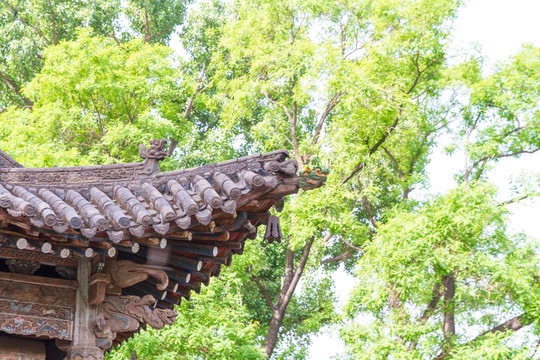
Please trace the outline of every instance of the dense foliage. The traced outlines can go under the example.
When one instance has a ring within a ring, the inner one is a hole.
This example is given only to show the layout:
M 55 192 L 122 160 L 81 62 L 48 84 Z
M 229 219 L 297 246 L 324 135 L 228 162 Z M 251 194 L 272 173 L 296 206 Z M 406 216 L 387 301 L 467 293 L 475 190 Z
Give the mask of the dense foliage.
M 458 0 L 259 1 L 200 1 L 191 6 L 182 1 L 100 1 L 94 2 L 34 1 L 26 6 L 13 0 L 0 1 L 0 51 L 5 60 L 0 65 L 0 147 L 26 166 L 55 166 L 137 161 L 138 144 L 162 137 L 169 140 L 169 157 L 161 163 L 163 170 L 218 161 L 255 152 L 287 148 L 302 167 L 320 163 L 333 169 L 325 187 L 288 198 L 280 216 L 285 239 L 281 244 L 268 244 L 259 239 L 248 243 L 244 253 L 206 289 L 180 305 L 178 322 L 163 331 L 148 329 L 108 356 L 112 359 L 126 359 L 134 354 L 145 359 L 306 359 L 312 336 L 329 323 L 338 328 L 347 348 L 344 358 L 445 359 L 533 357 L 540 332 L 539 244 L 523 234 L 509 232 L 508 215 L 514 202 L 538 195 L 538 174 L 513 179 L 511 195 L 490 183 L 490 173 L 502 162 L 529 155 L 540 150 L 540 49 L 530 46 L 493 69 L 486 68 L 477 54 L 448 54 L 452 23 L 461 4 Z M 451 139 L 447 152 L 463 159 L 464 166 L 456 173 L 455 189 L 434 197 L 421 192 L 428 184 L 427 165 L 434 150 Z M 342 265 L 359 283 L 340 315 L 330 274 Z

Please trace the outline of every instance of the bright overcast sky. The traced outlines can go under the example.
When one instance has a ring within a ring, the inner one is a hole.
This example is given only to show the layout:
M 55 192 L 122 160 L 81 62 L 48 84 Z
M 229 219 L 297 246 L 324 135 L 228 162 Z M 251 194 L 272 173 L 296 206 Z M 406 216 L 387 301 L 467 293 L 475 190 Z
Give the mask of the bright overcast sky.
M 473 43 L 480 45 L 483 53 L 491 64 L 505 59 L 520 50 L 522 44 L 529 43 L 540 47 L 540 0 L 469 0 L 461 11 L 455 25 L 453 48 L 470 48 Z M 444 159 L 444 154 L 440 153 L 435 155 L 430 168 L 431 178 L 430 182 L 435 192 L 442 192 L 453 186 L 452 176 L 458 167 L 448 166 L 450 159 Z M 310 353 L 310 360 L 327 360 L 342 350 L 343 346 L 336 333 L 328 331 L 314 338 Z M 540 202 L 536 200 L 535 204 L 527 203 L 517 205 L 514 210 L 516 215 L 512 219 L 514 228 L 518 230 L 527 230 L 528 233 L 540 236 L 540 228 L 531 232 L 530 225 L 538 222 L 533 219 L 539 212 Z M 507 176 L 509 172 L 518 172 L 524 169 L 534 170 L 538 171 L 540 167 L 540 155 L 521 159 L 517 166 L 508 167 L 495 175 L 501 178 Z M 334 277 L 337 291 L 342 293 L 340 297 L 345 299 L 354 279 L 341 272 Z M 444 160 L 444 167 L 437 164 L 437 160 Z

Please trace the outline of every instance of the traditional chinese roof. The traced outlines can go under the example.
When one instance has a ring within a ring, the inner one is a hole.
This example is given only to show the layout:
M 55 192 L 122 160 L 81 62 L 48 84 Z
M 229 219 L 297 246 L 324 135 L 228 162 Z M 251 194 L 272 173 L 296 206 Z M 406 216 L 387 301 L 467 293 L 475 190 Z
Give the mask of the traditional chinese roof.
M 287 195 L 298 192 L 297 164 L 285 150 L 259 154 L 189 169 L 159 172 L 158 163 L 165 155 L 162 141 L 153 141 L 150 149 L 141 146 L 140 154 L 144 161 L 136 163 L 75 167 L 25 168 L 0 150 L 0 258 L 30 260 L 49 266 L 55 266 L 58 272 L 66 275 L 81 256 L 94 258 L 97 267 L 108 259 L 128 260 L 141 264 L 150 264 L 167 272 L 169 283 L 165 290 L 158 290 L 154 278 L 123 289 L 121 293 L 136 295 L 152 294 L 158 301 L 158 307 L 180 302 L 181 297 L 189 298 L 191 290 L 199 291 L 201 283 L 208 283 L 210 277 L 218 275 L 221 265 L 229 265 L 233 254 L 242 252 L 245 239 L 255 237 L 258 225 L 269 224 L 266 237 L 272 240 L 280 237 L 279 225 L 269 214 L 268 210 Z

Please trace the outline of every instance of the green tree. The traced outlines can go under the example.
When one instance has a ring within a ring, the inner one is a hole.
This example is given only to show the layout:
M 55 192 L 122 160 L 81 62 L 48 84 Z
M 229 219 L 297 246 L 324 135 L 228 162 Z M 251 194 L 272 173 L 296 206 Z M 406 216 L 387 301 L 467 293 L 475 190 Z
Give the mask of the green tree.
M 11 0 L 1 0 L 0 8 L 0 109 L 5 110 L 8 106 L 15 105 L 28 108 L 33 106 L 33 101 L 21 92 L 22 87 L 38 73 L 43 65 L 43 50 L 48 46 L 55 45 L 64 40 L 74 39 L 77 27 L 90 26 L 99 34 L 109 34 L 113 32 L 114 22 L 119 13 L 120 1 L 112 0 L 102 0 L 89 2 L 77 1 L 69 1 L 37 0 L 33 1 Z
M 58 44 L 62 41 L 75 39 L 78 27 L 92 28 L 95 35 L 108 36 L 120 43 L 138 37 L 149 43 L 167 43 L 171 35 L 183 22 L 188 2 L 179 0 L 161 1 L 150 0 L 122 2 L 118 0 L 75 1 L 70 0 L 1 0 L 0 8 L 0 113 L 13 105 L 25 108 L 31 108 L 34 102 L 20 90 L 40 71 L 44 63 L 44 48 Z
M 171 35 L 176 29 L 176 27 L 182 24 L 186 13 L 187 7 L 190 1 L 178 0 L 163 0 L 159 1 L 151 0 L 127 0 L 123 7 L 124 14 L 129 23 L 128 28 L 121 29 L 123 37 L 130 38 L 134 36 L 141 38 L 147 43 L 166 43 L 169 39 Z
M 177 308 L 179 315 L 174 324 L 158 331 L 149 328 L 136 335 L 117 350 L 108 355 L 107 359 L 112 360 L 129 359 L 134 351 L 139 359 L 157 360 L 180 359 L 228 359 L 263 360 L 265 357 L 257 341 L 256 336 L 260 325 L 252 320 L 242 300 L 244 290 L 239 279 L 242 275 L 233 267 L 222 273 L 219 279 L 214 279 L 210 287 L 204 287 L 199 295 L 193 295 L 189 301 L 185 301 Z
M 538 195 L 538 183 L 519 187 L 515 198 L 501 200 L 496 188 L 487 182 L 489 171 L 502 159 L 511 159 L 540 150 L 539 133 L 540 50 L 528 47 L 509 61 L 500 65 L 492 75 L 483 77 L 478 62 L 471 61 L 452 69 L 451 86 L 461 89 L 460 122 L 452 151 L 460 150 L 465 156 L 465 166 L 458 178 L 458 186 L 444 195 L 435 197 L 412 209 L 400 206 L 386 212 L 387 221 L 379 226 L 373 240 L 364 246 L 365 254 L 359 261 L 356 273 L 359 283 L 347 308 L 349 319 L 341 332 L 349 350 L 349 357 L 354 359 L 403 358 L 471 359 L 530 358 L 538 341 L 540 297 L 538 243 L 522 234 L 511 234 L 508 230 L 507 206 L 519 200 Z M 516 332 L 528 328 L 526 337 L 515 336 Z M 351 320 L 361 318 L 361 323 Z
M 3 135 L 0 145 L 28 166 L 46 166 L 137 161 L 138 143 L 147 143 L 152 138 L 169 138 L 178 132 L 190 132 L 189 124 L 177 115 L 181 110 L 178 105 L 166 100 L 175 97 L 180 97 L 182 89 L 178 81 L 178 69 L 173 66 L 171 50 L 160 44 L 147 44 L 137 38 L 119 46 L 112 38 L 92 37 L 89 31 L 81 31 L 76 40 L 62 43 L 47 49 L 44 54 L 46 60 L 42 71 L 24 88 L 23 93 L 35 103 L 32 109 L 12 109 L 2 114 L 1 130 Z M 53 158 L 45 159 L 36 155 L 35 148 L 19 146 L 30 142 L 45 149 L 57 149 L 63 156 L 53 156 L 55 150 L 49 152 Z
M 259 280 L 258 286 L 267 303 L 267 312 L 271 314 L 264 345 L 267 355 L 271 356 L 278 345 L 278 336 L 284 339 L 289 331 L 283 326 L 298 283 L 305 271 L 319 267 L 322 256 L 329 255 L 325 262 L 332 263 L 361 256 L 360 245 L 371 237 L 383 210 L 392 204 L 403 200 L 420 179 L 433 138 L 438 128 L 445 125 L 445 119 L 438 116 L 439 110 L 432 106 L 439 94 L 441 73 L 445 63 L 444 46 L 458 3 L 454 1 L 361 1 L 349 3 L 325 2 L 258 1 L 233 4 L 234 15 L 223 30 L 220 56 L 224 68 L 221 83 L 225 83 L 222 118 L 231 129 L 244 121 L 253 121 L 245 130 L 253 148 L 264 151 L 292 146 L 292 155 L 303 169 L 304 165 L 320 162 L 331 165 L 332 173 L 327 185 L 319 190 L 303 193 L 289 202 L 280 216 L 286 239 L 278 274 L 272 276 L 283 279 L 282 286 L 275 286 L 268 274 L 253 269 L 253 281 Z M 243 73 L 232 76 L 229 69 L 244 69 Z M 400 174 L 389 170 L 399 166 Z
M 333 168 L 326 186 L 289 198 L 280 216 L 285 240 L 271 246 L 259 239 L 248 243 L 242 257 L 190 303 L 182 303 L 179 322 L 169 329 L 143 332 L 110 357 L 120 359 L 136 353 L 155 358 L 260 358 L 305 359 L 311 336 L 325 324 L 335 320 L 333 287 L 326 275 L 340 263 L 356 270 L 361 283 L 348 308 L 349 322 L 342 332 L 352 357 L 481 357 L 526 354 L 526 349 L 506 340 L 512 331 L 495 331 L 537 325 L 538 283 L 538 258 L 529 239 L 505 233 L 505 206 L 516 200 L 494 201 L 495 189 L 486 183 L 490 168 L 500 160 L 538 151 L 538 49 L 528 48 L 490 76 L 483 76 L 479 62 L 472 60 L 448 69 L 446 45 L 460 1 L 452 0 L 271 1 L 199 2 L 184 21 L 187 3 L 170 1 L 71 3 L 71 11 L 61 15 L 54 0 L 23 8 L 2 0 L 1 22 L 16 32 L 1 32 L 4 60 L 0 101 L 0 146 L 28 167 L 137 161 L 137 145 L 156 137 L 166 137 L 171 144 L 164 168 L 205 164 L 255 152 L 289 148 L 302 173 L 305 165 L 321 164 Z M 410 192 L 426 183 L 426 168 L 430 152 L 447 128 L 457 135 L 453 150 L 468 155 L 456 190 L 419 204 Z M 178 31 L 183 57 L 178 57 L 165 44 L 173 31 Z M 532 197 L 537 190 L 532 185 L 516 198 Z M 501 314 L 503 310 L 515 316 L 506 326 Z M 353 323 L 360 316 L 368 316 L 368 326 Z M 51 41 L 25 35 L 40 31 Z M 82 25 L 95 29 L 75 30 Z

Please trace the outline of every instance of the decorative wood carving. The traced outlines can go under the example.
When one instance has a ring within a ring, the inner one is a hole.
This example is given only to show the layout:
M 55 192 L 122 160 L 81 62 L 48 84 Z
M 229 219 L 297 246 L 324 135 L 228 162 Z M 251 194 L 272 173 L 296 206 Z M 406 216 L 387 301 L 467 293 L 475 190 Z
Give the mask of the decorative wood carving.
M 40 263 L 60 265 L 71 267 L 75 267 L 77 262 L 75 258 L 71 257 L 67 258 L 63 258 L 60 256 L 52 254 L 46 254 L 39 251 L 33 251 L 21 250 L 14 248 L 5 247 L 1 246 L 0 249 L 0 258 L 15 259 L 40 262 Z
M 156 301 L 154 297 L 150 295 L 146 295 L 141 298 L 137 296 L 107 296 L 98 311 L 96 335 L 98 338 L 97 344 L 101 346 L 105 349 L 112 345 L 112 340 L 116 337 L 116 333 L 136 331 L 143 322 L 156 329 L 161 329 L 166 325 L 170 325 L 175 321 L 177 314 L 176 310 L 162 309 L 157 309 L 151 310 L 150 307 Z
M 30 184 L 45 186 L 53 185 L 60 186 L 71 184 L 73 188 L 82 187 L 88 184 L 98 184 L 105 181 L 132 180 L 136 174 L 135 170 L 141 170 L 145 167 L 143 163 L 132 163 L 130 164 L 117 164 L 80 167 L 68 168 L 56 168 L 34 169 L 30 168 L 18 169 L 4 169 L 0 170 L 0 180 L 7 183 L 23 185 Z
M 102 349 L 98 347 L 93 348 L 86 347 L 82 348 L 71 348 L 68 353 L 68 359 L 73 360 L 103 360 L 104 357 Z
M 316 165 L 312 165 L 312 169 L 307 165 L 304 172 L 300 175 L 299 184 L 300 188 L 307 190 L 317 188 L 323 185 L 326 181 L 330 170 L 327 168 Z
M 128 260 L 124 260 L 107 263 L 102 272 L 109 274 L 111 279 L 111 286 L 122 288 L 128 287 L 139 282 L 145 281 L 150 275 L 160 282 L 157 286 L 158 290 L 163 290 L 167 287 L 168 281 L 168 277 L 164 271 L 151 265 L 141 265 Z
M 75 300 L 75 289 L 55 286 L 55 282 L 66 286 L 67 282 L 52 281 L 51 286 L 46 285 L 49 279 L 40 277 L 24 275 L 1 273 L 5 275 L 12 275 L 10 280 L 0 280 L 0 331 L 22 335 L 31 335 L 62 339 L 71 340 L 73 311 Z
M 42 336 L 59 339 L 71 339 L 71 319 L 65 317 L 72 316 L 71 309 L 46 305 L 0 300 L 0 330 L 12 334 Z M 67 319 L 61 319 L 62 316 Z
M 113 293 L 120 293 L 120 288 L 125 288 L 146 280 L 151 276 L 157 280 L 156 289 L 161 290 L 166 289 L 169 281 L 166 272 L 154 266 L 138 264 L 128 260 L 122 260 L 120 261 L 112 261 L 106 264 L 101 273 L 94 274 L 90 279 L 90 303 L 94 305 L 102 304 L 106 292 Z
M 41 264 L 39 263 L 40 262 L 15 259 L 6 260 L 6 264 L 11 272 L 15 273 L 31 275 L 40 268 Z

